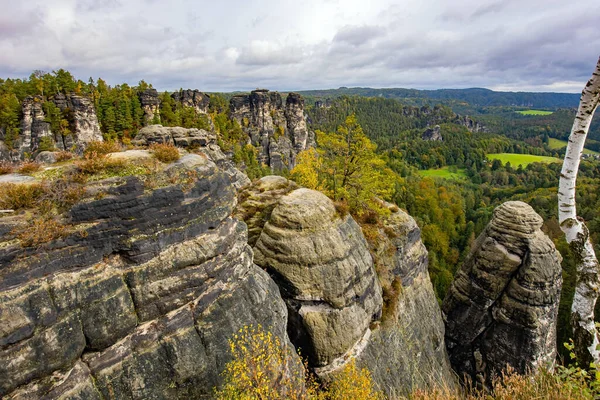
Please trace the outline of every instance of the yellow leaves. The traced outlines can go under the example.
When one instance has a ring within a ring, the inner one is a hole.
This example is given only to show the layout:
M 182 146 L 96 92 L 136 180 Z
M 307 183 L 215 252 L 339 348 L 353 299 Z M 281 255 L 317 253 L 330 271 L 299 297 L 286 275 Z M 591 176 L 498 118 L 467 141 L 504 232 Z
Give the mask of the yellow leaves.
M 304 371 L 293 357 L 293 350 L 288 348 L 281 343 L 280 339 L 269 331 L 265 331 L 261 325 L 253 326 L 243 326 L 235 336 L 229 341 L 230 349 L 233 359 L 228 363 L 224 372 L 225 382 L 221 389 L 216 392 L 217 399 L 309 399 L 304 380 Z
M 291 178 L 303 186 L 321 191 L 336 201 L 345 200 L 354 214 L 358 214 L 367 209 L 373 210 L 377 212 L 384 211 L 375 198 L 390 199 L 393 193 L 396 176 L 386 165 L 385 160 L 375 153 L 376 147 L 363 132 L 354 115 L 347 118 L 345 123 L 338 128 L 336 132 L 328 133 L 316 131 L 318 146 L 317 150 L 309 149 L 299 154 Z
M 383 400 L 384 396 L 374 386 L 370 373 L 366 368 L 358 369 L 353 359 L 330 384 L 327 388 L 326 398 L 329 400 L 344 400 L 348 399 L 361 400 Z

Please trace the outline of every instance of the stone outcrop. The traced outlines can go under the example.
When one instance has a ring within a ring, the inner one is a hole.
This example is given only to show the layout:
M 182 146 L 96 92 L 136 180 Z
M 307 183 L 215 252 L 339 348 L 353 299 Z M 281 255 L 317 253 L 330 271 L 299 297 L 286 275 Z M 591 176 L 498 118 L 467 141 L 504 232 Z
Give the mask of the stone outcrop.
M 561 270 L 561 258 L 552 241 L 541 231 L 542 219 L 530 206 L 522 202 L 512 201 L 503 204 L 495 209 L 493 218 L 475 242 L 469 255 L 459 270 L 443 304 L 443 309 L 446 326 L 446 342 L 452 366 L 460 375 L 465 374 L 478 381 L 487 380 L 494 374 L 500 373 L 508 364 L 519 373 L 534 371 L 541 365 L 553 363 L 556 353 L 556 321 L 562 281 Z
M 147 146 L 158 143 L 166 143 L 198 152 L 203 154 L 213 161 L 224 171 L 230 176 L 235 188 L 239 188 L 250 183 L 249 178 L 238 169 L 228 156 L 226 156 L 218 145 L 216 134 L 202 129 L 175 127 L 164 127 L 161 125 L 152 125 L 144 127 L 140 130 L 132 141 L 133 144 L 140 146 Z
M 374 330 L 370 340 L 363 352 L 358 358 L 358 366 L 369 368 L 375 382 L 390 399 L 408 395 L 417 388 L 446 387 L 452 388 L 457 384 L 447 356 L 444 338 L 444 325 L 441 312 L 428 273 L 428 256 L 427 251 L 421 240 L 420 230 L 413 218 L 393 205 L 387 204 L 392 214 L 383 220 L 378 239 L 371 249 L 379 265 L 378 270 L 379 280 L 384 285 L 385 317 L 378 329 Z
M 290 311 L 288 330 L 291 340 L 309 357 L 309 364 L 321 378 L 328 379 L 336 374 L 347 361 L 355 358 L 359 366 L 369 368 L 378 387 L 391 399 L 408 394 L 414 389 L 440 385 L 453 386 L 455 382 L 445 349 L 443 320 L 427 271 L 427 252 L 420 238 L 420 231 L 413 218 L 389 204 L 392 213 L 385 221 L 376 247 L 371 249 L 378 263 L 378 277 L 374 280 L 373 262 L 362 233 L 351 217 L 336 215 L 330 200 L 307 189 L 296 190 L 296 185 L 282 177 L 268 176 L 241 190 L 236 215 L 247 222 L 249 230 L 249 243 L 254 246 L 256 263 L 266 268 L 278 284 Z M 380 323 L 380 315 L 369 312 L 374 284 L 376 311 L 381 306 L 379 282 L 397 287 L 398 295 L 388 300 L 387 320 Z M 344 311 L 351 315 L 355 310 L 360 310 L 349 322 L 344 319 Z M 353 292 L 356 300 L 348 302 L 347 295 Z
M 348 215 L 342 217 L 338 216 L 331 200 L 321 193 L 307 189 L 297 189 L 282 197 L 274 208 L 255 245 L 255 262 L 270 272 L 278 284 L 289 311 L 288 334 L 295 345 L 301 347 L 313 367 L 321 368 L 345 363 L 347 354 L 359 351 L 365 339 L 369 338 L 371 322 L 380 318 L 382 303 L 381 291 L 366 242 L 356 222 Z
M 443 141 L 443 138 L 440 132 L 440 127 L 441 126 L 437 125 L 433 128 L 427 128 L 423 134 L 422 135 L 422 139 L 428 141 Z
M 51 144 L 60 150 L 74 150 L 80 153 L 90 141 L 103 141 L 96 113 L 91 99 L 73 94 L 58 94 L 50 99 L 61 111 L 68 121 L 70 132 L 67 136 L 57 132 L 52 132 L 50 123 L 46 121 L 46 116 L 43 109 L 43 105 L 46 100 L 41 96 L 29 96 L 22 101 L 22 109 L 21 132 L 14 146 L 16 151 L 10 157 L 12 162 L 24 159 L 26 154 L 33 155 L 39 150 L 42 139 L 47 138 L 51 139 Z
M 180 104 L 184 107 L 189 107 L 193 108 L 199 114 L 208 114 L 209 110 L 209 106 L 210 98 L 208 95 L 201 92 L 197 90 L 185 89 L 187 90 L 181 90 L 173 93 L 171 96 L 175 102 Z
M 160 115 L 160 111 L 159 107 L 160 103 L 159 96 L 157 90 L 152 88 L 150 88 L 145 90 L 138 92 L 138 97 L 142 108 L 144 112 L 144 118 L 145 124 L 150 124 L 154 121 L 155 116 Z
M 185 187 L 175 184 L 148 191 L 137 177 L 115 178 L 88 185 L 86 199 L 73 207 L 63 216 L 72 233 L 36 248 L 22 247 L 13 229 L 27 223 L 21 215 L 0 218 L 0 396 L 9 399 L 38 399 L 45 398 L 94 399 L 202 398 L 211 396 L 213 387 L 221 381 L 220 373 L 230 358 L 227 340 L 244 325 L 259 323 L 268 328 L 285 344 L 290 345 L 286 333 L 287 310 L 276 285 L 265 272 L 253 264 L 251 250 L 247 243 L 246 224 L 230 217 L 237 200 L 228 176 L 204 155 L 187 155 L 167 170 L 194 173 L 198 180 Z
M 230 101 L 230 109 L 232 117 L 236 119 L 250 139 L 250 143 L 259 149 L 259 162 L 266 164 L 275 170 L 291 169 L 295 164 L 296 156 L 299 152 L 315 145 L 314 133 L 308 130 L 304 113 L 304 100 L 299 94 L 289 93 L 284 106 L 281 95 L 277 92 L 272 92 L 262 89 L 253 91 L 248 95 L 235 95 Z
M 455 120 L 453 122 L 459 125 L 465 126 L 469 132 L 475 133 L 482 132 L 488 132 L 488 130 L 485 126 L 474 120 L 468 116 L 463 116 L 456 114 Z
M 80 96 L 74 94 L 64 95 L 60 94 L 55 96 L 52 100 L 62 111 L 68 109 L 71 114 L 70 117 L 72 121 L 72 134 L 67 136 L 59 137 L 54 133 L 56 143 L 59 149 L 67 150 L 74 146 L 83 149 L 87 143 L 94 141 L 103 141 L 97 116 L 92 100 L 86 97 Z
M 50 128 L 50 123 L 45 121 L 45 114 L 42 107 L 44 100 L 41 96 L 29 96 L 22 101 L 22 111 L 21 130 L 17 145 L 15 146 L 18 150 L 20 159 L 24 159 L 25 153 L 33 154 L 37 150 L 40 140 L 44 137 L 53 137 Z
M 235 212 L 236 216 L 247 223 L 248 227 L 248 242 L 250 246 L 254 246 L 259 238 L 265 223 L 270 219 L 273 210 L 277 204 L 280 198 L 294 190 L 300 188 L 292 181 L 280 176 L 266 176 L 247 187 L 240 193 L 238 205 Z

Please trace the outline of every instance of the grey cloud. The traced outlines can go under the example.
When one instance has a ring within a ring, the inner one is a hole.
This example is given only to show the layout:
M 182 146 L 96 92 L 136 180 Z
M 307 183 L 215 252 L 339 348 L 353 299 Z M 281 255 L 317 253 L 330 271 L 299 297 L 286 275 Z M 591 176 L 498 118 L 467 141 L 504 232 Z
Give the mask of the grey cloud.
M 350 26 L 346 25 L 338 31 L 333 40 L 334 44 L 336 42 L 347 43 L 355 46 L 359 46 L 368 42 L 376 38 L 384 36 L 386 33 L 386 29 L 379 26 Z

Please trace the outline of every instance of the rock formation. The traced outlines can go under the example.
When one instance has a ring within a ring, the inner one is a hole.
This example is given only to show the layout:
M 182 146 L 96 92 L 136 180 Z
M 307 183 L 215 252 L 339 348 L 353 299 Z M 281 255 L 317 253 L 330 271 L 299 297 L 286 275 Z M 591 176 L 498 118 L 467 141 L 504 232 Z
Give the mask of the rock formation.
M 56 145 L 59 149 L 66 150 L 70 149 L 74 146 L 80 150 L 84 148 L 87 143 L 94 141 L 103 141 L 97 116 L 91 99 L 73 94 L 66 95 L 58 94 L 52 100 L 63 112 L 68 109 L 71 114 L 70 118 L 72 121 L 72 131 L 71 135 L 63 136 L 54 131 L 54 138 Z
M 230 109 L 232 117 L 236 119 L 249 138 L 251 143 L 259 149 L 259 162 L 269 165 L 273 170 L 291 169 L 295 164 L 295 158 L 298 152 L 315 145 L 313 132 L 309 131 L 306 125 L 304 113 L 304 100 L 299 94 L 291 93 L 287 96 L 285 108 L 280 93 L 263 89 L 253 91 L 248 95 L 235 95 L 230 101 Z
M 22 107 L 22 113 L 21 130 L 17 145 L 15 146 L 18 150 L 20 160 L 24 157 L 25 153 L 33 154 L 38 148 L 39 142 L 42 137 L 53 137 L 50 128 L 50 123 L 45 121 L 45 115 L 42 106 L 44 99 L 40 96 L 33 97 L 29 96 L 23 100 Z
M 95 110 L 90 99 L 73 94 L 59 94 L 50 99 L 63 113 L 68 114 L 70 133 L 64 136 L 59 132 L 52 132 L 50 123 L 46 121 L 46 116 L 42 106 L 45 101 L 42 96 L 29 96 L 23 100 L 22 108 L 21 132 L 14 146 L 16 150 L 11 157 L 11 161 L 16 161 L 24 159 L 26 154 L 34 155 L 39 149 L 42 138 L 47 137 L 51 139 L 55 147 L 61 150 L 69 150 L 74 149 L 80 153 L 88 142 L 103 140 Z
M 455 377 L 449 362 L 444 339 L 444 324 L 441 313 L 428 272 L 428 253 L 421 239 L 421 232 L 414 219 L 406 213 L 394 206 L 388 204 L 392 214 L 383 220 L 383 226 L 380 230 L 378 242 L 371 249 L 379 265 L 378 269 L 379 279 L 385 286 L 386 315 L 378 330 L 374 330 L 370 341 L 358 359 L 358 365 L 366 367 L 371 371 L 374 380 L 389 398 L 399 398 L 408 394 L 418 388 L 424 389 L 437 386 L 451 388 L 456 385 Z
M 443 138 L 440 132 L 440 127 L 441 126 L 437 125 L 433 128 L 427 128 L 423 134 L 422 135 L 422 139 L 428 141 L 443 141 Z
M 307 189 L 297 189 L 281 198 L 273 210 L 255 246 L 255 262 L 260 266 L 269 270 L 278 284 L 290 311 L 288 332 L 293 343 L 302 348 L 312 366 L 321 368 L 345 362 L 344 355 L 358 351 L 370 334 L 369 323 L 380 318 L 382 302 L 381 291 L 366 242 L 356 222 L 348 215 L 341 217 L 337 215 L 333 202 L 321 193 Z
M 368 368 L 380 389 L 391 398 L 407 394 L 416 388 L 443 385 L 452 387 L 455 383 L 446 352 L 442 317 L 427 271 L 427 252 L 420 239 L 420 230 L 410 216 L 391 205 L 392 213 L 385 221 L 380 233 L 383 238 L 372 251 L 380 265 L 377 278 L 363 233 L 351 217 L 337 215 L 330 200 L 318 193 L 305 189 L 296 190 L 296 185 L 282 177 L 268 176 L 241 190 L 236 215 L 246 221 L 249 227 L 249 243 L 254 246 L 256 263 L 266 268 L 278 284 L 289 309 L 288 333 L 294 344 L 310 357 L 309 364 L 322 379 L 330 379 L 351 359 L 355 358 L 360 366 Z M 389 284 L 394 281 L 399 294 L 388 302 L 388 320 L 380 324 L 381 290 L 380 281 Z
M 556 321 L 562 280 L 561 273 L 561 258 L 553 243 L 541 230 L 542 220 L 528 204 L 510 200 L 495 209 L 493 218 L 475 242 L 469 255 L 459 270 L 443 304 L 443 309 L 446 326 L 446 342 L 452 366 L 460 375 L 464 374 L 481 381 L 501 372 L 508 364 L 518 372 L 523 373 L 554 361 L 556 353 Z
M 228 176 L 204 155 L 187 155 L 168 170 L 195 174 L 197 180 L 188 188 L 176 184 L 148 191 L 137 177 L 113 178 L 88 186 L 86 199 L 70 209 L 64 216 L 73 233 L 35 248 L 22 247 L 12 232 L 14 228 L 27 223 L 22 215 L 0 218 L 0 396 L 9 399 L 38 399 L 45 398 L 92 399 L 202 398 L 211 396 L 213 387 L 221 381 L 220 373 L 230 358 L 227 340 L 244 325 L 259 323 L 271 330 L 285 344 L 290 345 L 286 333 L 287 310 L 276 286 L 266 273 L 252 263 L 252 250 L 247 244 L 246 225 L 230 217 L 237 198 Z
M 179 147 L 195 150 L 206 155 L 213 161 L 225 172 L 230 176 L 235 188 L 239 188 L 250 183 L 249 178 L 235 167 L 234 163 L 222 151 L 218 145 L 216 134 L 202 129 L 175 127 L 164 127 L 161 125 L 151 125 L 143 128 L 139 131 L 132 141 L 133 144 L 140 146 L 147 146 L 157 143 L 165 143 L 172 144 Z
M 159 108 L 160 102 L 157 90 L 152 88 L 138 92 L 138 97 L 142 108 L 144 112 L 144 118 L 145 124 L 149 124 L 153 123 L 156 115 L 160 115 L 160 110 Z
M 175 92 L 171 95 L 175 102 L 180 104 L 184 107 L 190 107 L 195 109 L 198 114 L 208 114 L 209 108 L 210 97 L 207 95 L 197 90 L 186 89 Z
M 486 127 L 468 116 L 462 116 L 457 113 L 455 119 L 453 122 L 459 125 L 465 126 L 469 132 L 477 133 L 480 132 L 486 132 L 488 131 Z

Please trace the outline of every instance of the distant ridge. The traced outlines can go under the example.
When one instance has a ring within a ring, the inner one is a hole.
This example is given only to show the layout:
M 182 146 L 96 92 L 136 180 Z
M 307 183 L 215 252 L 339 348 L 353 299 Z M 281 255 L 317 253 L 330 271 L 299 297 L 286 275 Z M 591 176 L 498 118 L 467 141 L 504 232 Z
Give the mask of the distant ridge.
M 347 95 L 355 95 L 367 97 L 381 97 L 395 99 L 421 99 L 444 100 L 454 100 L 463 101 L 475 106 L 511 106 L 553 109 L 578 107 L 580 94 L 544 92 L 502 92 L 483 88 L 451 89 L 423 90 L 399 88 L 385 88 L 381 89 L 357 87 L 353 88 L 341 87 L 337 89 L 315 90 L 298 91 L 301 95 L 306 96 L 325 98 L 332 98 Z

